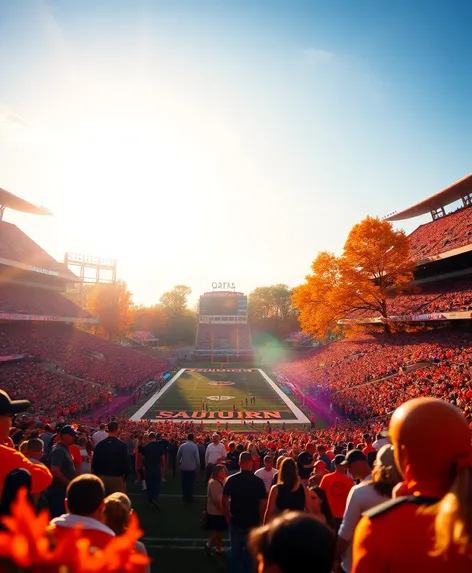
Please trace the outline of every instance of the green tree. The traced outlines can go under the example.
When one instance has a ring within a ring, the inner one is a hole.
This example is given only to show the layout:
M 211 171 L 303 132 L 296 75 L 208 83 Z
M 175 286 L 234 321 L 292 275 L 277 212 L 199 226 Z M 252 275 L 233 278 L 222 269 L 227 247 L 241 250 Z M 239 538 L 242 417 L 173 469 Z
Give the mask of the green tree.
M 248 301 L 248 312 L 253 332 L 264 332 L 275 335 L 280 338 L 284 338 L 292 331 L 298 329 L 297 317 L 297 313 L 293 305 L 292 298 L 293 291 L 285 284 L 271 285 L 273 286 L 258 287 L 249 294 Z
M 191 288 L 185 285 L 176 285 L 172 290 L 164 293 L 160 298 L 160 302 L 164 310 L 168 316 L 172 316 L 181 315 L 187 308 L 188 298 L 192 291 Z

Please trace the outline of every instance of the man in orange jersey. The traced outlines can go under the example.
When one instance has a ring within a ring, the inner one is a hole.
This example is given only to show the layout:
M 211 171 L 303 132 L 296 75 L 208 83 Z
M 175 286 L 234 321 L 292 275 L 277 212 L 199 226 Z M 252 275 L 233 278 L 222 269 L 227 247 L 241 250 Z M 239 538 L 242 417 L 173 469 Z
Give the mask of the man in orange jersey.
M 340 527 L 344 514 L 348 495 L 351 489 L 354 485 L 354 481 L 346 475 L 347 467 L 342 465 L 345 460 L 345 456 L 338 454 L 334 460 L 335 468 L 334 472 L 324 476 L 321 481 L 320 486 L 325 492 L 333 515 L 336 521 L 337 529 Z
M 4 482 L 6 477 L 11 471 L 22 468 L 28 471 L 31 475 L 31 493 L 36 494 L 40 493 L 48 487 L 52 481 L 52 475 L 48 468 L 41 464 L 36 464 L 27 459 L 23 454 L 8 446 L 0 445 L 0 498 L 3 488 Z M 26 400 L 11 400 L 8 394 L 0 389 L 0 444 L 6 443 L 11 429 L 14 416 L 28 409 L 31 403 Z
M 91 474 L 83 474 L 73 479 L 67 486 L 65 504 L 67 513 L 51 520 L 49 531 L 55 541 L 59 542 L 71 532 L 69 531 L 77 526 L 84 528 L 81 537 L 89 539 L 93 548 L 103 549 L 116 534 L 103 523 L 103 517 L 105 494 L 105 488 L 101 479 Z
M 468 423 L 458 408 L 446 402 L 432 398 L 417 398 L 402 404 L 392 415 L 389 435 L 394 448 L 395 461 L 404 479 L 394 492 L 394 498 L 366 512 L 357 527 L 354 538 L 352 573 L 404 573 L 408 571 L 436 573 L 464 572 L 472 570 L 472 455 Z

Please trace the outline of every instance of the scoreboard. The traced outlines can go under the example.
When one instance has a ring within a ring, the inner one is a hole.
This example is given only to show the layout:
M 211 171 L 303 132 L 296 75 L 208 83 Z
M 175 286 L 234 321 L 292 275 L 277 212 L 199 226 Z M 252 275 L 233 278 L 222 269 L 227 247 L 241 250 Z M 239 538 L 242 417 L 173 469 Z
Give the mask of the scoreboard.
M 247 316 L 247 297 L 243 295 L 236 295 L 232 294 L 229 296 L 218 293 L 218 295 L 202 295 L 200 298 L 200 316 Z
M 247 323 L 248 315 L 248 308 L 247 297 L 242 293 L 225 291 L 227 292 L 208 292 L 200 297 L 200 302 L 199 323 L 204 324 L 236 324 Z

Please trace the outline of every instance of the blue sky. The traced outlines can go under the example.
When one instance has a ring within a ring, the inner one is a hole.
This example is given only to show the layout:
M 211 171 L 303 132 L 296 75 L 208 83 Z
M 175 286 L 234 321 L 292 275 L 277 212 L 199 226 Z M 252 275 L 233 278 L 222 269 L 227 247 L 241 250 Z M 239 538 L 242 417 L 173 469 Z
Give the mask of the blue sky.
M 408 206 L 471 172 L 472 132 L 472 58 L 469 35 L 472 24 L 472 4 L 467 1 L 376 2 L 359 0 L 281 1 L 80 1 L 53 0 L 12 2 L 0 0 L 0 186 L 33 202 L 50 207 L 55 217 L 47 219 L 11 212 L 5 215 L 60 260 L 66 250 L 118 258 L 119 277 L 127 281 L 137 303 L 151 304 L 175 284 L 190 284 L 196 297 L 215 281 L 235 282 L 238 289 L 247 292 L 257 286 L 283 282 L 293 286 L 302 282 L 319 250 L 340 251 L 351 226 L 367 215 L 383 215 Z M 408 232 L 429 217 L 403 223 Z

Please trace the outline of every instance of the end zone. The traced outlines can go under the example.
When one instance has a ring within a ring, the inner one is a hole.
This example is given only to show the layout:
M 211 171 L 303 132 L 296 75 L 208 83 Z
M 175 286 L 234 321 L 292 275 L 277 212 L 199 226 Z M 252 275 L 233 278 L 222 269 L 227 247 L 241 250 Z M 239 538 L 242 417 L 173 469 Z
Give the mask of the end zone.
M 174 417 L 172 412 L 165 412 L 167 416 L 164 416 L 159 419 L 145 419 L 145 421 L 153 422 L 166 421 L 181 422 L 184 420 L 192 420 L 196 423 L 203 422 L 217 423 L 242 424 L 245 420 L 249 420 L 251 424 L 267 424 L 268 421 L 289 424 L 308 424 L 309 420 L 305 414 L 293 403 L 269 377 L 262 369 L 252 368 L 250 370 L 259 373 L 265 381 L 285 404 L 294 416 L 290 419 L 281 419 L 276 412 L 260 412 L 262 413 L 248 411 L 230 412 L 210 412 L 208 416 L 203 412 L 193 412 L 192 415 L 188 415 L 184 412 L 178 412 L 175 414 L 186 414 Z M 132 421 L 141 421 L 145 415 L 174 384 L 185 371 L 191 371 L 196 369 L 188 368 L 181 368 L 167 383 L 162 389 L 158 391 L 142 406 L 137 411 L 130 419 Z M 209 369 L 206 371 L 219 371 L 223 372 L 242 371 L 242 369 L 231 369 Z

